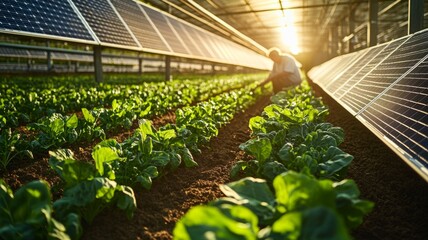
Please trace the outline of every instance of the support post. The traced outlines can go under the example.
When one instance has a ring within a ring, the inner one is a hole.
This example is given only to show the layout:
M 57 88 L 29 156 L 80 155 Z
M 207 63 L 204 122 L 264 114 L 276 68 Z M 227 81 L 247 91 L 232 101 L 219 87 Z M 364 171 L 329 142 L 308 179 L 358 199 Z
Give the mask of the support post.
M 94 64 L 94 68 L 95 78 L 96 82 L 103 82 L 103 78 L 102 59 L 102 47 L 100 46 L 94 46 L 93 48 Z
M 349 35 L 354 34 L 355 26 L 355 14 L 354 10 L 351 5 L 349 8 L 348 29 L 348 33 Z M 355 36 L 348 40 L 348 52 L 353 52 L 354 50 L 354 48 Z
M 52 69 L 52 60 L 51 51 L 49 50 L 46 51 L 47 55 L 47 70 L 49 73 Z M 50 46 L 50 41 L 47 41 L 46 43 L 46 47 L 49 48 Z
M 213 63 L 211 66 L 211 74 L 214 75 L 216 74 L 215 64 Z
M 165 56 L 165 81 L 169 81 L 172 80 L 171 75 L 171 57 L 169 56 Z
M 411 34 L 421 30 L 424 28 L 424 1 L 422 0 L 409 0 L 408 5 L 408 34 Z
M 140 76 L 143 74 L 143 59 L 144 58 L 140 57 L 138 59 L 138 72 Z
M 333 57 L 337 56 L 338 48 L 338 27 L 336 24 L 331 27 L 331 52 Z
M 378 1 L 376 0 L 369 0 L 369 19 L 367 33 L 367 43 L 368 47 L 369 47 L 377 45 L 378 25 Z

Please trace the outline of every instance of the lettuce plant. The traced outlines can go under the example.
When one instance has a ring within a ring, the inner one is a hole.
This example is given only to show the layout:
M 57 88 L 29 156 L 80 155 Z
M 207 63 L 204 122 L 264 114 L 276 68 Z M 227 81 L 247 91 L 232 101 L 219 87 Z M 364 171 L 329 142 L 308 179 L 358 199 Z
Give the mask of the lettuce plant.
M 246 178 L 221 186 L 222 192 L 227 196 L 216 200 L 205 206 L 199 206 L 192 209 L 178 222 L 174 231 L 174 236 L 178 239 L 320 239 L 350 239 L 349 230 L 354 228 L 361 224 L 363 217 L 373 209 L 373 203 L 359 199 L 359 191 L 353 180 L 344 180 L 340 182 L 334 182 L 330 180 L 318 180 L 307 175 L 289 171 L 276 177 L 273 183 L 273 192 L 265 180 L 252 178 Z M 232 227 L 238 225 L 234 231 Z
M 4 181 L 0 179 L 0 239 L 79 239 L 82 233 L 82 229 L 78 215 L 71 213 L 67 214 L 59 221 L 54 218 L 51 193 L 48 184 L 43 181 L 33 181 L 21 187 L 14 193 Z

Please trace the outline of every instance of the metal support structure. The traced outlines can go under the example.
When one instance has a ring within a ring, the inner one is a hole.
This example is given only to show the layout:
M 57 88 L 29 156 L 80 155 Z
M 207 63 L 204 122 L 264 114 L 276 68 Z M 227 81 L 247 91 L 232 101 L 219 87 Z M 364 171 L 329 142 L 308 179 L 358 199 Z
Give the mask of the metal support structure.
M 143 58 L 139 57 L 138 60 L 138 71 L 139 75 L 142 75 L 143 73 Z
M 411 34 L 421 30 L 424 28 L 424 1 L 422 0 L 409 0 L 408 17 L 408 34 Z
M 165 81 L 170 81 L 172 80 L 171 73 L 171 56 L 165 56 Z
M 355 25 L 355 12 L 353 8 L 351 7 L 349 8 L 348 29 L 348 34 L 350 35 L 354 35 Z M 352 37 L 348 42 L 348 52 L 352 52 L 354 51 L 354 47 L 355 37 Z
M 216 67 L 214 63 L 211 65 L 211 74 L 214 75 L 216 74 L 216 68 L 214 67 Z
M 329 36 L 329 53 L 331 57 L 337 56 L 338 48 L 338 29 L 337 25 L 334 25 L 330 27 Z
M 93 49 L 94 62 L 94 66 L 95 80 L 98 82 L 103 82 L 103 78 L 102 59 L 102 47 L 100 46 L 94 46 Z
M 48 50 L 46 51 L 47 55 L 47 70 L 49 73 L 52 69 L 52 58 L 51 51 Z M 50 43 L 49 39 L 46 43 L 46 47 L 48 48 L 50 47 Z
M 369 17 L 367 36 L 367 43 L 368 47 L 374 46 L 377 45 L 378 25 L 378 0 L 369 0 Z

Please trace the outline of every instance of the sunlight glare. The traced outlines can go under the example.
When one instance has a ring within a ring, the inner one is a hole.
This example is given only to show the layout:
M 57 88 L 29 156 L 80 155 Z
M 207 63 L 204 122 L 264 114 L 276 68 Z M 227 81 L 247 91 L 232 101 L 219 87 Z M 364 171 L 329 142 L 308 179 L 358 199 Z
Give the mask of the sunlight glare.
M 293 16 L 292 12 L 288 11 L 285 11 L 285 17 L 282 18 L 281 25 L 285 27 L 281 28 L 281 33 L 282 41 L 285 45 L 285 46 L 293 55 L 297 55 L 300 51 L 298 40 L 297 32 L 295 27 L 293 24 Z

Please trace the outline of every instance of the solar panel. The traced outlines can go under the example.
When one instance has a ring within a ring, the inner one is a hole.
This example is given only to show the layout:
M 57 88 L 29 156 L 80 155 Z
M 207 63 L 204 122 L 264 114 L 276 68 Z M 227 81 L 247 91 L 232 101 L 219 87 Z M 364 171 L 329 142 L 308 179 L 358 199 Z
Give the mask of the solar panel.
M 427 175 L 428 163 L 428 60 L 426 59 L 403 78 L 393 85 L 388 90 L 365 109 L 360 115 L 361 117 L 372 125 L 403 151 L 408 159 L 419 168 L 423 169 Z M 428 54 L 428 50 L 425 45 L 425 49 L 420 49 L 426 54 Z
M 348 88 L 353 85 L 356 81 L 354 77 L 361 71 L 367 71 L 370 63 L 381 51 L 383 49 L 388 45 L 386 44 L 382 45 L 379 45 L 375 47 L 365 50 L 363 55 L 358 60 L 354 62 L 352 66 L 347 69 L 344 73 L 333 82 L 327 85 L 326 89 L 333 94 L 338 97 L 345 93 Z
M 374 58 L 350 80 L 342 87 L 345 91 L 343 95 L 339 98 L 344 104 L 348 106 L 353 114 L 357 113 L 378 95 L 383 90 L 406 71 L 414 65 L 405 62 L 412 61 L 403 50 L 407 50 L 412 43 L 405 41 L 409 38 L 404 38 L 390 43 L 385 49 Z
M 142 46 L 142 47 L 150 49 L 165 51 L 170 51 L 168 47 L 161 38 L 151 24 L 144 13 L 136 2 L 132 0 L 110 0 L 124 20 L 138 40 Z
M 95 33 L 99 40 L 103 43 L 107 43 L 114 44 L 122 46 L 138 47 L 138 45 L 134 40 L 132 36 L 107 0 L 72 0 L 78 9 L 90 26 Z
M 192 54 L 196 55 L 197 56 L 206 57 L 199 46 L 200 46 L 195 40 L 192 35 L 192 27 L 188 25 L 183 23 L 179 23 L 177 27 L 178 28 L 179 27 L 182 29 L 180 30 L 176 30 L 182 34 L 181 37 L 187 44 L 187 46 Z
M 166 17 L 161 13 L 153 9 L 146 6 L 142 5 L 142 7 L 161 34 L 171 48 L 173 52 L 178 53 L 180 53 L 189 54 L 189 53 L 186 48 L 179 39 L 179 36 L 176 35 L 174 31 L 171 27 Z
M 362 59 L 362 61 L 366 61 L 365 65 L 357 72 L 347 81 L 339 88 L 334 91 L 333 93 L 339 98 L 345 95 L 349 90 L 351 88 L 370 72 L 378 65 L 390 54 L 397 49 L 397 47 L 403 43 L 407 38 L 403 38 L 395 41 L 391 42 L 385 47 L 376 55 L 370 59 L 365 59 L 367 58 Z M 373 48 L 369 51 L 376 51 L 377 49 L 378 48 Z M 336 91 L 340 91 L 340 96 L 338 92 L 336 95 Z
M 94 40 L 90 33 L 71 6 L 68 1 L 44 0 L 36 0 L 32 1 L 26 0 L 2 0 L 0 3 L 0 30 L 18 31 L 28 33 L 45 34 L 60 37 L 73 38 L 83 40 L 94 41 Z
M 208 58 L 214 58 L 214 54 L 212 53 L 211 48 L 207 46 L 206 42 L 205 42 L 203 37 L 201 37 L 205 34 L 200 30 L 195 28 L 187 28 L 188 31 L 192 36 L 198 44 L 199 47 L 204 56 L 205 56 Z

